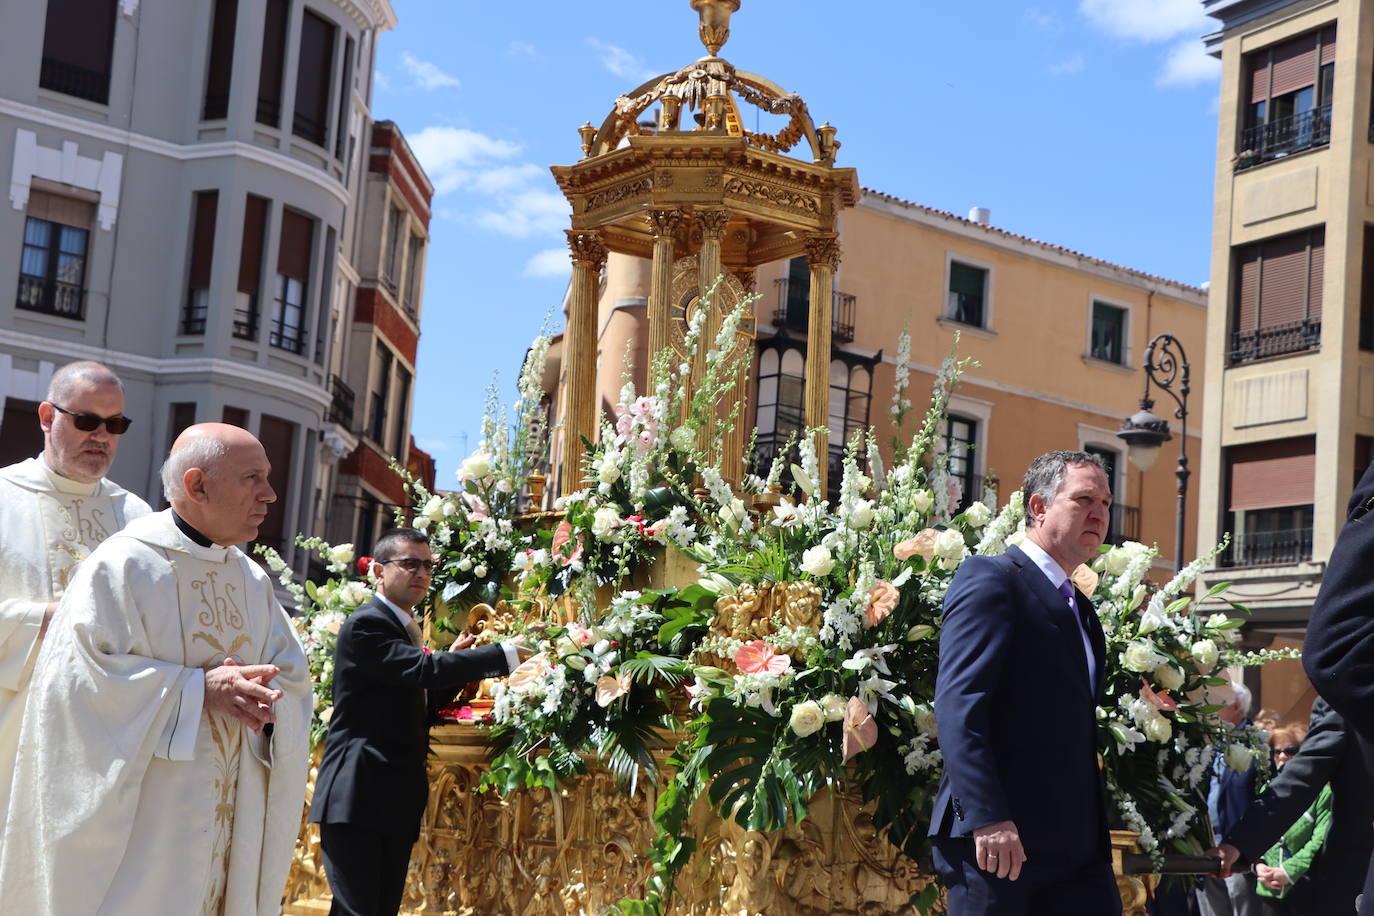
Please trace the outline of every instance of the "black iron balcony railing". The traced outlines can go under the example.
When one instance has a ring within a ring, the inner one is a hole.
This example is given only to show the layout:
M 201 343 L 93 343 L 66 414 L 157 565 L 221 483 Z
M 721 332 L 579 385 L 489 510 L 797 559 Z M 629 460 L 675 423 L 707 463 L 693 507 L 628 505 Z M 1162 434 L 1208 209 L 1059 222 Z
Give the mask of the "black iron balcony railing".
M 792 284 L 789 278 L 779 278 L 774 281 L 778 292 L 777 304 L 774 314 L 774 324 L 778 327 L 784 327 L 794 330 L 805 331 L 809 323 L 809 284 Z M 832 341 L 836 343 L 847 343 L 853 340 L 857 296 L 835 290 L 832 294 Z
M 301 329 L 289 326 L 279 321 L 274 320 L 269 335 L 269 344 L 273 347 L 298 355 L 303 354 L 305 341 Z
M 1230 349 L 1228 355 L 1231 364 L 1238 364 L 1271 357 L 1314 350 L 1320 346 L 1321 321 L 1318 317 L 1298 321 L 1232 332 Z
M 274 127 L 280 124 L 280 103 L 275 100 L 260 97 L 257 102 L 256 113 L 256 122 Z
M 321 146 L 325 145 L 326 133 L 326 127 L 324 123 L 308 114 L 298 111 L 293 114 L 293 134 Z
M 79 285 L 21 274 L 16 302 L 17 308 L 79 320 L 84 319 L 84 291 Z
M 246 302 L 235 309 L 233 327 L 233 336 L 238 339 L 251 340 L 257 340 L 259 319 L 258 300 L 255 294 L 247 295 Z
M 205 333 L 208 314 L 209 290 L 204 288 L 190 288 L 188 292 L 187 301 L 183 312 L 181 332 L 184 335 L 199 335 Z
M 1108 534 L 1105 540 L 1108 544 L 1119 545 L 1127 541 L 1140 541 L 1140 508 L 1119 503 L 1111 505 Z
M 352 431 L 355 414 L 355 391 L 336 375 L 332 375 L 330 382 L 331 403 L 327 417 L 328 422 L 334 423 Z
M 108 104 L 110 73 L 92 70 L 71 64 L 44 57 L 40 69 L 40 86 L 49 90 L 103 104 Z
M 1235 160 L 1236 171 L 1309 149 L 1330 144 L 1331 105 L 1327 105 L 1246 129 L 1242 134 L 1241 149 Z
M 1311 560 L 1313 531 L 1311 527 L 1298 528 L 1252 533 L 1234 532 L 1230 546 L 1218 557 L 1218 565 L 1225 567 L 1238 567 L 1291 564 Z

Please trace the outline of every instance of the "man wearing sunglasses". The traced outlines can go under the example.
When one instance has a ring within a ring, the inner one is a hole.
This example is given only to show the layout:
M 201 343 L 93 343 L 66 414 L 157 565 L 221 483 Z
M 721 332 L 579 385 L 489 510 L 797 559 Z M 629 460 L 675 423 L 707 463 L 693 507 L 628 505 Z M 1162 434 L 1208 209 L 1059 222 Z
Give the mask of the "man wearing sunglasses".
M 124 414 L 123 384 L 114 372 L 99 363 L 82 361 L 63 366 L 54 373 L 38 413 L 44 440 L 43 454 L 0 469 L 0 832 L 2 836 L 25 692 L 41 642 L 75 566 L 100 543 L 131 520 L 150 513 L 147 503 L 104 477 L 116 454 L 121 435 L 131 422 Z
M 429 727 L 466 682 L 509 674 L 529 652 L 521 638 L 473 649 L 473 637 L 465 633 L 448 651 L 429 653 L 421 646 L 421 631 L 412 613 L 430 587 L 433 560 L 427 536 L 414 529 L 400 528 L 386 532 L 374 546 L 378 587 L 374 598 L 360 606 L 340 628 L 336 644 L 333 709 L 308 820 L 319 825 L 326 872 L 333 895 L 332 916 L 395 916 L 399 909 L 408 864 L 428 795 L 426 764 Z

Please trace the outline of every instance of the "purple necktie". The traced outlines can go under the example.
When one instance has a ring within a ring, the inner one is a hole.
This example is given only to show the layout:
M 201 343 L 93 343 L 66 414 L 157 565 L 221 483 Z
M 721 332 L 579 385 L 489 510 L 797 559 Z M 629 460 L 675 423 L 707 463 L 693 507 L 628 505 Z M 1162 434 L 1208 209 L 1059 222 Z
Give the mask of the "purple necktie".
M 1059 592 L 1065 599 L 1080 625 L 1080 633 L 1082 638 L 1091 685 L 1096 683 L 1096 666 L 1089 635 L 1090 630 L 1085 611 L 1079 608 L 1077 604 L 1073 585 L 1071 579 L 1065 579 L 1058 588 Z

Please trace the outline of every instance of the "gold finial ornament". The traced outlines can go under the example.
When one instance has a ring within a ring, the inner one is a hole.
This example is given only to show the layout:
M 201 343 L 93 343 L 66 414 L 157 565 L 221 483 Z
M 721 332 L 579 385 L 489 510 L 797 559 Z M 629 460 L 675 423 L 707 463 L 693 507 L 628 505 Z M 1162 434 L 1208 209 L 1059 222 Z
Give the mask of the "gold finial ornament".
M 691 7 L 699 13 L 699 37 L 711 56 L 716 56 L 729 38 L 729 23 L 732 13 L 738 11 L 742 0 L 690 0 Z
M 591 152 L 592 146 L 596 133 L 596 129 L 589 121 L 577 129 L 581 138 L 581 146 L 584 157 L 589 156 Z

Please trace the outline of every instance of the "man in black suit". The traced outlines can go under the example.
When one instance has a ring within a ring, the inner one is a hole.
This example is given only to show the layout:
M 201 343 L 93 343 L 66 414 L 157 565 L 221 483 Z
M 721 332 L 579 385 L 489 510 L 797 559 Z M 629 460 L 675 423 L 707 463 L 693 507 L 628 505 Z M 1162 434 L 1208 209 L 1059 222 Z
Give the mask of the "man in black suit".
M 1344 718 L 1347 725 L 1361 737 L 1366 752 L 1374 746 L 1374 465 L 1359 480 L 1348 506 L 1348 519 L 1331 554 L 1308 627 L 1303 652 L 1303 666 L 1319 694 Z M 1374 914 L 1374 859 L 1367 866 L 1361 915 Z M 1367 784 L 1366 793 L 1374 796 L 1374 789 Z M 1374 767 L 1374 756 L 1369 756 L 1366 762 Z M 1332 840 L 1328 838 L 1327 848 L 1332 849 Z
M 1255 864 L 1307 810 L 1328 783 L 1332 786 L 1332 816 L 1324 847 L 1315 860 L 1304 883 L 1308 892 L 1302 912 L 1323 916 L 1353 916 L 1374 840 L 1374 746 L 1349 728 L 1345 720 L 1321 698 L 1313 706 L 1309 733 L 1297 752 L 1268 785 L 1222 844 L 1209 852 L 1223 859 L 1223 878 L 1237 862 Z M 1374 900 L 1370 900 L 1360 912 L 1364 916 L 1374 912 Z
M 399 911 L 410 854 L 427 800 L 428 728 L 444 705 L 468 682 L 508 674 L 526 651 L 520 639 L 470 650 L 471 635 L 454 642 L 457 651 L 426 653 L 412 611 L 428 590 L 433 561 L 427 537 L 415 529 L 401 528 L 384 533 L 373 549 L 380 570 L 376 596 L 356 610 L 339 629 L 336 648 L 332 716 L 308 820 L 319 824 L 326 872 L 333 895 L 332 916 L 394 916 Z
M 1111 871 L 1104 784 L 1098 765 L 1095 715 L 1104 672 L 1105 638 L 1089 601 L 1070 581 L 1073 570 L 1096 555 L 1108 530 L 1111 493 L 1099 459 L 1084 452 L 1055 451 L 1038 457 L 1027 471 L 1023 487 L 1027 512 L 1026 539 L 999 557 L 968 557 L 955 575 L 945 598 L 936 689 L 936 717 L 944 770 L 932 818 L 936 865 L 948 890 L 949 916 L 1117 916 L 1122 906 Z

